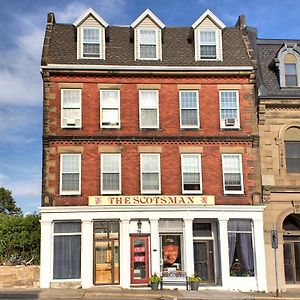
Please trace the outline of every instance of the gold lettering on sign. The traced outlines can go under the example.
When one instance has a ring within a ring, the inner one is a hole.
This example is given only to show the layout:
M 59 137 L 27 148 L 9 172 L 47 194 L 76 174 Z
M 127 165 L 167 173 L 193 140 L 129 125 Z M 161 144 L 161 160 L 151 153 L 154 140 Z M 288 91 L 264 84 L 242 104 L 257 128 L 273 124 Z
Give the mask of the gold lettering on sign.
M 128 206 L 132 206 L 137 205 L 144 206 L 159 205 L 163 206 L 170 205 L 215 205 L 215 196 L 205 195 L 196 196 L 190 195 L 191 196 L 179 195 L 170 195 L 164 196 L 149 195 L 145 196 L 89 196 L 89 205 L 104 206 L 121 206 L 119 205 Z

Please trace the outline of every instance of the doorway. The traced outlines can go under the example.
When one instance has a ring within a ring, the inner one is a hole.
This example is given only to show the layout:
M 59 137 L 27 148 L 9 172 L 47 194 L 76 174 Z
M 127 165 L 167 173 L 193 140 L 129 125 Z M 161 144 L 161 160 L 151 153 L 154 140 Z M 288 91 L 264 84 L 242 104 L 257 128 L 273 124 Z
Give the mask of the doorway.
M 289 214 L 285 219 L 283 223 L 283 236 L 284 244 L 283 242 L 284 257 L 284 261 L 285 279 L 287 284 L 300 284 L 300 214 Z
M 213 262 L 214 260 L 213 245 L 213 241 L 211 240 L 200 240 L 198 241 L 194 241 L 193 245 L 194 251 L 194 270 L 195 274 L 201 278 L 203 283 L 213 283 L 215 282 L 214 273 L 214 266 Z
M 98 221 L 94 223 L 94 284 L 119 284 L 119 221 Z
M 145 235 L 137 235 L 135 236 L 130 236 L 131 244 L 131 284 L 148 284 L 149 282 L 149 245 L 148 239 L 149 241 L 149 236 Z

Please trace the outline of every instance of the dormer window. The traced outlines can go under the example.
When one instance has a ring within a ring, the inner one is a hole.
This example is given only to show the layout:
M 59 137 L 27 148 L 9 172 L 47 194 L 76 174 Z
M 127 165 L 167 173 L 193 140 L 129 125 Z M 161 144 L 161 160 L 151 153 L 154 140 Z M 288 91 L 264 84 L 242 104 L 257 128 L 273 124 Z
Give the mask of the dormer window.
M 83 57 L 86 58 L 86 57 L 99 58 L 100 56 L 100 32 L 99 28 L 82 28 L 82 33 L 83 39 L 82 37 L 83 43 Z
M 157 30 L 153 29 L 140 29 L 139 32 L 139 58 L 142 59 L 157 59 Z
M 200 37 L 199 41 L 200 49 L 200 58 L 203 59 L 215 59 L 217 58 L 216 47 L 216 31 L 207 31 L 201 30 L 199 31 Z
M 277 61 L 276 66 L 278 67 L 280 84 L 281 88 L 287 87 L 291 88 L 296 87 L 300 87 L 300 78 L 299 80 L 300 72 L 300 48 L 295 44 L 285 44 L 278 53 Z
M 77 59 L 105 59 L 105 29 L 108 25 L 94 10 L 88 9 L 85 13 L 74 22 L 74 26 L 77 28 Z
M 222 30 L 226 27 L 211 11 L 207 10 L 192 26 L 194 30 L 195 57 L 195 61 L 210 60 L 221 61 L 223 60 L 222 45 Z
M 134 56 L 135 60 L 162 60 L 162 29 L 166 26 L 147 8 L 131 25 L 134 31 Z

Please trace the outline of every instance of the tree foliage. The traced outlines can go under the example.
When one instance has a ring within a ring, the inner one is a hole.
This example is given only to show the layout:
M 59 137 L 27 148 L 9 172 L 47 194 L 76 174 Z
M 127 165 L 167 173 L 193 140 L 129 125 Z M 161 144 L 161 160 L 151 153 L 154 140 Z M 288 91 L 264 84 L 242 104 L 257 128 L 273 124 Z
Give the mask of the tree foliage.
M 22 212 L 20 208 L 16 206 L 16 203 L 12 196 L 12 192 L 2 187 L 0 187 L 0 213 L 8 215 L 14 215 L 19 216 L 23 213 Z
M 0 265 L 7 262 L 11 257 L 21 257 L 27 262 L 33 259 L 32 262 L 36 264 L 39 263 L 40 235 L 40 224 L 38 215 L 16 216 L 9 216 L 4 214 L 0 214 Z

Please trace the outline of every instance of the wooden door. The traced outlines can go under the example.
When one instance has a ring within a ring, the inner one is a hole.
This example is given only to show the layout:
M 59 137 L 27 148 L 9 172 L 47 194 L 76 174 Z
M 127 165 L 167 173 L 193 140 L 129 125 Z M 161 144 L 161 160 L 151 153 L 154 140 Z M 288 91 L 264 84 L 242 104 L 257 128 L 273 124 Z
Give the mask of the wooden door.
M 148 243 L 149 237 L 147 236 L 132 236 L 130 237 L 131 241 L 131 284 L 148 284 L 149 282 L 149 260 Z
M 205 240 L 207 241 L 194 241 L 194 271 L 197 276 L 201 277 L 202 280 L 205 284 L 205 282 L 209 283 L 213 283 L 215 282 L 214 273 L 214 266 L 213 245 L 213 241 L 209 241 Z

